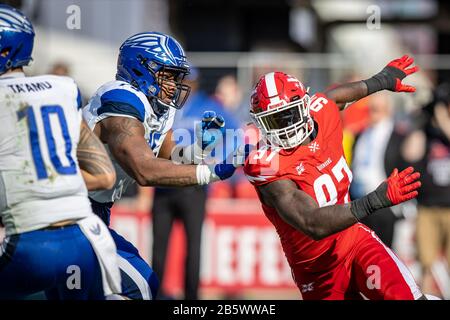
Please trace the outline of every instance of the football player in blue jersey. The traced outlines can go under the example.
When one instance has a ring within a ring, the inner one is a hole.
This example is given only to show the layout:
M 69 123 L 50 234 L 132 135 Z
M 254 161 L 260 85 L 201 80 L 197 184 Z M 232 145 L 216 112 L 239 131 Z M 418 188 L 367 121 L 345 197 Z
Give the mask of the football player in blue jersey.
M 181 108 L 188 97 L 190 88 L 182 82 L 190 69 L 183 48 L 173 37 L 157 32 L 144 32 L 130 37 L 121 46 L 118 60 L 116 80 L 107 83 L 100 87 L 84 108 L 83 115 L 89 126 L 105 144 L 111 155 L 117 174 L 116 185 L 110 190 L 90 192 L 93 210 L 109 225 L 110 210 L 114 201 L 120 198 L 123 191 L 129 184 L 136 181 L 141 186 L 181 186 L 202 185 L 228 178 L 233 174 L 237 166 L 243 162 L 245 148 L 239 147 L 229 153 L 233 156 L 241 159 L 237 161 L 224 161 L 217 164 L 204 164 L 194 160 L 202 158 L 201 153 L 219 141 L 220 135 L 225 129 L 225 121 L 221 116 L 206 111 L 198 135 L 200 139 L 184 149 L 175 151 L 175 143 L 172 138 L 172 126 L 176 110 Z M 136 248 L 111 229 L 118 251 L 122 278 L 123 296 L 130 299 L 151 299 L 155 297 L 158 286 L 157 278 L 150 267 L 140 256 Z M 174 154 L 181 155 L 181 159 L 174 159 Z
M 92 211 L 88 197 L 87 187 L 91 190 L 113 187 L 116 178 L 113 166 L 103 145 L 82 120 L 81 111 L 81 96 L 76 84 L 71 78 L 50 75 L 26 76 L 22 68 L 30 63 L 35 33 L 30 21 L 19 11 L 7 5 L 0 5 L 0 118 L 2 122 L 0 129 L 0 220 L 4 224 L 6 237 L 0 244 L 0 299 L 14 299 L 44 291 L 48 299 L 103 299 L 108 295 L 121 292 L 120 275 L 115 244 L 106 226 Z

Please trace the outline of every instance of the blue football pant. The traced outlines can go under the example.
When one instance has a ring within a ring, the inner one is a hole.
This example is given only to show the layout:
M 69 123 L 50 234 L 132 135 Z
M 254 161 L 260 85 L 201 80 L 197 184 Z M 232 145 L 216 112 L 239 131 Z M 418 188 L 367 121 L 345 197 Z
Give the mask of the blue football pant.
M 159 285 L 159 281 L 155 273 L 145 260 L 143 260 L 134 246 L 111 228 L 109 229 L 117 248 L 120 272 L 121 272 L 122 286 L 122 295 L 128 299 L 139 300 L 146 300 L 155 299 Z M 92 210 L 98 216 L 109 226 L 110 222 L 111 209 L 113 202 L 101 203 L 90 198 Z
M 10 236 L 6 237 L 0 246 L 0 299 L 19 299 L 44 290 L 48 299 L 69 300 L 85 300 L 89 299 L 104 300 L 101 272 L 96 255 L 89 241 L 76 224 L 56 229 L 43 229 Z
M 116 245 L 119 257 L 119 265 L 122 281 L 122 295 L 130 299 L 137 300 L 150 300 L 155 298 L 159 287 L 159 280 L 154 272 L 147 262 L 143 260 L 134 246 L 113 230 L 109 229 Z

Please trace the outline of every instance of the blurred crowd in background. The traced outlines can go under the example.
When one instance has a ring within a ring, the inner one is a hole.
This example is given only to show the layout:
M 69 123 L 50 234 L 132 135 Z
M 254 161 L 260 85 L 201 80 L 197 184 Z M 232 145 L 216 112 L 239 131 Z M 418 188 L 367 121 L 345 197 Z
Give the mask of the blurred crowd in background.
M 397 94 L 381 92 L 353 104 L 342 113 L 346 158 L 353 171 L 352 197 L 357 198 L 375 189 L 392 169 L 413 165 L 421 172 L 423 184 L 418 199 L 374 215 L 365 221 L 410 267 L 424 291 L 450 300 L 450 3 L 440 0 L 383 1 L 371 0 L 286 0 L 282 1 L 228 0 L 207 1 L 203 0 L 19 0 L 5 2 L 21 8 L 36 26 L 35 63 L 28 71 L 38 73 L 46 72 L 74 77 L 82 90 L 85 101 L 104 82 L 114 79 L 119 44 L 131 34 L 143 31 L 161 31 L 175 36 L 183 45 L 193 69 L 187 81 L 193 90 L 186 104 L 178 114 L 174 127 L 193 130 L 195 121 L 199 121 L 204 110 L 213 110 L 225 117 L 228 128 L 253 130 L 249 116 L 249 97 L 256 80 L 265 72 L 279 70 L 296 76 L 308 86 L 311 95 L 337 83 L 369 78 L 392 59 L 410 53 L 422 70 L 407 81 L 418 88 L 415 94 Z M 112 215 L 114 228 L 135 242 L 163 282 L 160 299 L 183 298 L 298 298 L 298 293 L 291 279 L 275 232 L 265 220 L 255 192 L 241 170 L 232 179 L 203 187 L 178 189 L 130 188 Z M 81 24 L 69 24 L 78 18 Z

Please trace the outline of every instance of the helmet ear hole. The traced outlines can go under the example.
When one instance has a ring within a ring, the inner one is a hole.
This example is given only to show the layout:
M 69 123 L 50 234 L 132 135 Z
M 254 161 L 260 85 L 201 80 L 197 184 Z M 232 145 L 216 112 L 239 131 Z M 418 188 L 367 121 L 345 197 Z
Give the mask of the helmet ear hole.
M 0 52 L 0 56 L 4 58 L 8 56 L 11 50 L 11 47 L 7 47 L 3 49 Z
M 292 102 L 296 101 L 300 99 L 300 96 L 298 95 L 294 96 L 293 96 L 290 101 L 291 102 Z
M 133 68 L 132 70 L 135 75 L 139 77 L 141 77 L 144 75 L 138 70 Z

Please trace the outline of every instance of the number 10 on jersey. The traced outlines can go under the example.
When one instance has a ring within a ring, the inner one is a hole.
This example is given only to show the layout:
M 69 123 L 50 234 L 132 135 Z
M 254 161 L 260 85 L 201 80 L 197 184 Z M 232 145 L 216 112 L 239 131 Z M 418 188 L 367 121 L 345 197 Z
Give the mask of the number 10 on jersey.
M 30 105 L 16 113 L 19 121 L 26 116 L 29 130 L 29 138 L 32 155 L 37 174 L 38 179 L 47 179 L 48 175 L 46 165 L 42 156 L 41 143 L 44 135 L 48 151 L 50 160 L 57 173 L 65 175 L 75 174 L 77 173 L 76 164 L 71 155 L 72 149 L 72 141 L 69 132 L 68 127 L 63 108 L 58 105 L 45 105 L 40 107 L 39 111 L 42 124 L 39 129 L 36 116 L 33 108 Z M 65 155 L 67 159 L 68 165 L 63 165 L 57 153 L 57 147 L 54 134 L 56 130 L 52 129 L 50 118 L 52 114 L 56 115 L 60 128 L 61 135 L 65 145 Z

